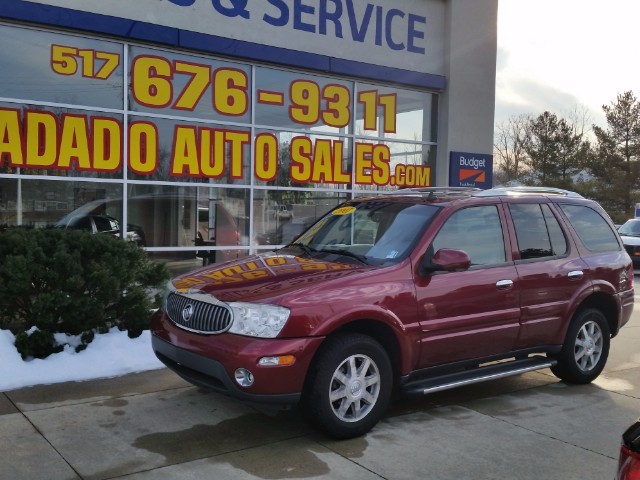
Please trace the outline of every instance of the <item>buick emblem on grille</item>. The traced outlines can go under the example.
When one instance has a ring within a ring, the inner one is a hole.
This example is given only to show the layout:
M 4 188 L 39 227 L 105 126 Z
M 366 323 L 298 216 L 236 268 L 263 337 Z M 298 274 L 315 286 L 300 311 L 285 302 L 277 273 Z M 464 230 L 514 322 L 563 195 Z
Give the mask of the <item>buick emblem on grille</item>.
M 199 298 L 190 298 L 190 296 L 172 293 L 167 298 L 167 314 L 170 320 L 177 326 L 190 331 L 206 334 L 215 334 L 222 333 L 228 330 L 232 322 L 231 309 L 222 304 L 216 303 L 212 303 L 218 301 L 207 295 L 199 295 Z
M 194 312 L 194 308 L 192 304 L 187 304 L 182 311 L 182 317 L 185 322 L 189 322 Z

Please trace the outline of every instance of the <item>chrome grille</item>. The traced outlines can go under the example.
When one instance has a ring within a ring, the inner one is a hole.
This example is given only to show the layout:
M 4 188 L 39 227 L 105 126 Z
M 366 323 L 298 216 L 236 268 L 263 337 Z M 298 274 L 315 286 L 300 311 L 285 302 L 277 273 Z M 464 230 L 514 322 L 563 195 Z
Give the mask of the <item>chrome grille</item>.
M 177 294 L 171 293 L 167 299 L 167 313 L 171 321 L 178 326 L 184 329 L 200 333 L 213 334 L 225 332 L 231 326 L 232 318 L 230 309 L 222 305 L 205 302 Z

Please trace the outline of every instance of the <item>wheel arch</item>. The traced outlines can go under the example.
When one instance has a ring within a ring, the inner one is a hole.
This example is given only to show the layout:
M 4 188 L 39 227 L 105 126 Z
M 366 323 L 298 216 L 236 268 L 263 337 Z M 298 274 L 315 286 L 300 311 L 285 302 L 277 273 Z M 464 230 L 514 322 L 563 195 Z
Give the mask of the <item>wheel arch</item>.
M 381 345 L 387 353 L 392 367 L 393 377 L 393 385 L 396 386 L 402 374 L 404 359 L 403 361 L 402 350 L 397 334 L 391 326 L 378 320 L 368 319 L 353 320 L 340 326 L 327 335 L 325 339 L 316 352 L 310 364 L 313 365 L 321 350 L 331 339 L 341 335 L 352 333 L 357 333 L 369 336 L 381 344 Z
M 568 384 L 585 384 L 590 383 L 601 374 L 605 366 L 610 350 L 610 335 L 606 335 L 610 321 L 606 312 L 607 302 L 597 302 L 583 305 L 576 312 L 569 326 L 562 348 L 555 357 L 557 363 L 551 366 L 551 371 L 559 378 Z
M 611 295 L 601 291 L 595 291 L 583 300 L 578 306 L 574 314 L 574 316 L 583 310 L 590 308 L 598 309 L 606 318 L 612 338 L 618 331 L 618 325 L 619 321 L 618 314 L 618 306 L 615 298 Z

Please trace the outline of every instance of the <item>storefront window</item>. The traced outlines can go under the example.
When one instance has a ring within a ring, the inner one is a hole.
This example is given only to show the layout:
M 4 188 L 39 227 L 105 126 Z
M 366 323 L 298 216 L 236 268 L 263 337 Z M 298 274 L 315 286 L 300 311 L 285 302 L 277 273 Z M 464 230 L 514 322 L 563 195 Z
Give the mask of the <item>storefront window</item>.
M 313 192 L 300 190 L 259 190 L 254 193 L 254 228 L 255 246 L 260 247 L 266 247 L 276 245 L 283 245 L 290 242 L 323 215 L 348 199 L 348 195 L 344 193 L 324 192 L 317 191 Z
M 435 95 L 423 92 L 366 84 L 358 84 L 358 89 L 356 105 L 356 118 L 355 127 L 356 135 L 361 136 L 425 142 L 436 142 L 437 111 L 434 110 L 436 102 L 434 101 Z
M 215 120 L 227 122 L 248 123 L 250 119 L 251 95 L 251 72 L 248 66 L 227 61 L 221 61 L 158 50 L 132 47 L 130 51 L 130 64 L 131 86 L 129 94 L 130 108 L 135 111 Z
M 108 209 L 104 206 L 111 201 L 122 198 L 122 185 L 114 183 L 84 182 L 78 181 L 57 181 L 25 178 L 21 179 L 0 178 L 0 225 L 25 225 L 39 227 L 50 226 L 75 227 L 76 223 L 70 224 L 69 221 L 74 218 L 97 216 L 110 216 L 121 222 L 123 217 L 121 208 L 112 208 Z
M 0 104 L 0 132 L 4 131 L 3 140 L 3 154 L 0 159 L 0 173 L 18 173 L 26 175 L 40 175 L 94 178 L 122 178 L 124 160 L 123 149 L 123 116 L 109 113 L 93 113 L 88 111 L 26 104 L 20 106 L 6 102 Z
M 255 185 L 300 188 L 350 188 L 352 167 L 351 150 L 352 141 L 347 137 L 329 136 L 267 130 L 256 130 L 254 175 L 255 179 Z
M 256 113 L 255 124 L 285 128 L 308 129 L 313 132 L 342 133 L 351 133 L 352 115 L 353 82 L 311 75 L 268 68 L 256 68 Z
M 248 215 L 249 191 L 245 189 L 229 189 L 209 187 L 182 187 L 162 185 L 137 185 L 130 185 L 127 199 L 128 221 L 139 226 L 144 230 L 148 247 L 193 247 L 197 246 L 210 247 L 249 247 L 249 228 Z
M 91 39 L 77 36 L 65 35 L 21 28 L 12 26 L 0 25 L 0 44 L 2 48 L 0 55 L 0 70 L 2 74 L 0 85 L 0 97 L 20 99 L 24 101 L 38 101 L 103 108 L 123 109 L 124 98 L 123 81 L 123 45 L 118 43 Z
M 3 71 L 0 94 L 0 224 L 45 226 L 62 222 L 68 228 L 87 228 L 131 241 L 144 247 L 152 258 L 171 264 L 175 273 L 286 244 L 322 215 L 347 199 L 373 191 L 434 184 L 437 131 L 437 95 L 433 93 L 204 56 L 0 24 L 0 67 Z
M 251 167 L 250 157 L 251 141 L 251 129 L 187 121 L 131 116 L 129 124 L 129 178 L 137 180 L 162 181 L 174 181 L 196 183 L 234 184 L 245 185 L 250 183 Z

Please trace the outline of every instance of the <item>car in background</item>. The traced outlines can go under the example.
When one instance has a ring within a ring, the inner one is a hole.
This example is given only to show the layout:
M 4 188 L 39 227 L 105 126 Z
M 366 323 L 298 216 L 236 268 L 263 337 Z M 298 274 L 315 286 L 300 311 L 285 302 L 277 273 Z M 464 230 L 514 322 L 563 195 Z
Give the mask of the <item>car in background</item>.
M 622 240 L 626 250 L 636 267 L 640 265 L 640 218 L 635 218 L 629 220 L 618 228 L 618 232 Z
M 640 480 L 640 417 L 636 422 L 627 429 L 622 436 L 622 442 L 620 452 L 617 472 L 615 480 Z

